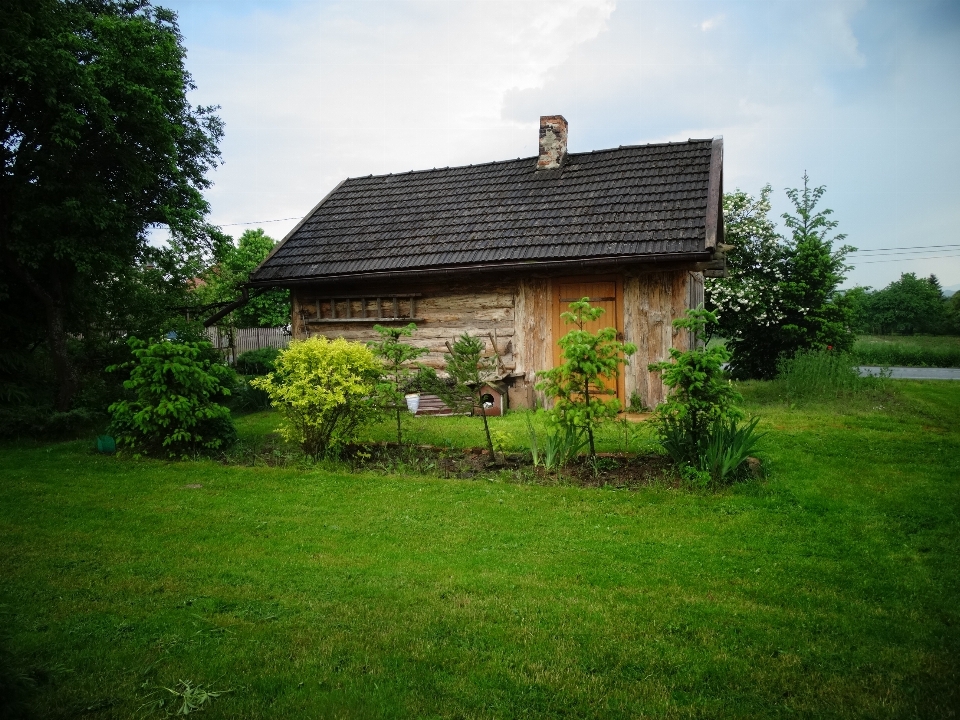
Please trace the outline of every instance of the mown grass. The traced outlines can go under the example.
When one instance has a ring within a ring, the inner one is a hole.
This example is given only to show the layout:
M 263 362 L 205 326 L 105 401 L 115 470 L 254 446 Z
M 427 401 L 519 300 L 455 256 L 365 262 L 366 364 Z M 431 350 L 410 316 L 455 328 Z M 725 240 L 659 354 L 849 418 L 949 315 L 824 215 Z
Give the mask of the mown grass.
M 864 365 L 879 365 L 921 367 L 960 367 L 960 336 L 862 336 L 857 339 L 852 352 L 858 363 Z
M 424 717 L 952 717 L 960 704 L 960 429 L 960 386 L 896 381 L 897 395 L 824 402 L 790 410 L 763 384 L 744 385 L 750 412 L 762 412 L 767 479 L 713 494 L 654 487 L 633 492 L 339 472 L 315 467 L 235 467 L 210 461 L 174 463 L 96 456 L 89 442 L 0 447 L 4 501 L 0 510 L 0 572 L 13 662 L 37 682 L 29 700 L 39 717 L 161 717 L 148 703 L 158 689 L 186 681 L 210 690 L 228 690 L 203 711 L 209 718 Z M 421 430 L 474 444 L 470 419 L 433 420 Z M 270 431 L 275 418 L 260 413 L 241 420 L 247 438 Z

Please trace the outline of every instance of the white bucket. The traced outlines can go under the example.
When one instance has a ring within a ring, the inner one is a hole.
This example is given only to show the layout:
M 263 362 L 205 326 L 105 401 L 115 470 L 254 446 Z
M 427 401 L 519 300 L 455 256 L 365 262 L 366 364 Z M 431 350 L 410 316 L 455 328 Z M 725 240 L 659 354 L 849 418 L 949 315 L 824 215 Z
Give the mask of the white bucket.
M 420 400 L 420 393 L 409 393 L 405 395 L 406 403 L 409 411 L 414 415 L 418 411 Z

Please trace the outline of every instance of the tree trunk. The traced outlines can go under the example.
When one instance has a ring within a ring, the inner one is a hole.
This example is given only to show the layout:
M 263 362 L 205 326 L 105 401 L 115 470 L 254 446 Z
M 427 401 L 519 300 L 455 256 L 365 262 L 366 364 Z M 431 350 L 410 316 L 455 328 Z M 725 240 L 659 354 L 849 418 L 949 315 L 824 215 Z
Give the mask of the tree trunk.
M 59 387 L 56 404 L 56 409 L 61 412 L 69 411 L 74 396 L 78 389 L 78 380 L 67 351 L 66 334 L 64 327 L 62 307 L 56 303 L 49 303 L 45 308 L 47 319 L 47 341 L 53 359 Z
M 488 450 L 492 461 L 495 462 L 496 460 L 495 452 L 492 441 L 487 420 L 485 408 L 483 404 L 482 394 L 481 392 L 480 401 L 480 407 L 483 420 L 487 443 Z
M 588 435 L 590 456 L 593 457 L 596 455 L 595 448 L 592 422 L 590 415 L 590 405 L 589 380 L 585 382 L 584 393 L 588 416 L 587 423 L 587 431 Z
M 5 263 L 13 273 L 43 305 L 45 311 L 47 343 L 52 356 L 58 384 L 58 392 L 55 406 L 58 411 L 65 412 L 69 410 L 74 396 L 78 389 L 78 381 L 67 351 L 66 334 L 64 323 L 62 301 L 62 293 L 59 280 L 53 271 L 50 275 L 54 292 L 50 293 L 42 287 L 18 261 L 6 247 L 2 247 L 2 253 Z

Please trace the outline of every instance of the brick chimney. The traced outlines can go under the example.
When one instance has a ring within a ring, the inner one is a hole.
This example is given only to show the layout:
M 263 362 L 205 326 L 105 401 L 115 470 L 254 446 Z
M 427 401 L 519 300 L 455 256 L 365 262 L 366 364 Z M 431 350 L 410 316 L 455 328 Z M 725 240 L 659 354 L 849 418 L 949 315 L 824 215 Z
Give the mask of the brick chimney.
M 567 153 L 567 136 L 568 124 L 564 117 L 560 115 L 541 116 L 539 134 L 539 159 L 537 165 L 537 170 L 546 170 L 560 167 Z

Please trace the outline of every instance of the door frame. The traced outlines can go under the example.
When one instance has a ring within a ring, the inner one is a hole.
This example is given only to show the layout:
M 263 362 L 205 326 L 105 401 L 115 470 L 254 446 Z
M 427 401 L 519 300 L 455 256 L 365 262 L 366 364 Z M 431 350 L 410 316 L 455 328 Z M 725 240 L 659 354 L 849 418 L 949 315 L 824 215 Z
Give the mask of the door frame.
M 550 355 L 551 365 L 555 363 L 555 351 L 559 339 L 566 333 L 566 326 L 560 319 L 560 284 L 571 282 L 613 282 L 615 286 L 615 297 L 614 306 L 616 310 L 616 322 L 615 326 L 619 338 L 622 342 L 624 335 L 624 279 L 622 275 L 607 274 L 605 275 L 575 275 L 552 277 L 551 282 L 551 291 L 552 325 L 553 341 Z M 628 401 L 625 395 L 625 374 L 629 366 L 622 365 L 618 374 L 616 398 L 620 401 L 622 409 L 626 409 Z

